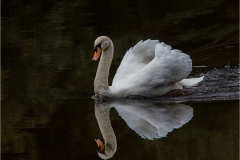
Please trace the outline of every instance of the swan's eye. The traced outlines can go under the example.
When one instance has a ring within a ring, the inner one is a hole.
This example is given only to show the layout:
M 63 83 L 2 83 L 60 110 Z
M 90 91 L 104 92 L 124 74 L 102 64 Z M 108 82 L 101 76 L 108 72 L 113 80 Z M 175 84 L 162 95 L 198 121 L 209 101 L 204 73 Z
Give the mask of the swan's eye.
M 100 48 L 101 50 L 101 45 L 102 43 L 97 44 L 99 45 L 94 46 L 94 51 L 97 51 L 97 48 Z

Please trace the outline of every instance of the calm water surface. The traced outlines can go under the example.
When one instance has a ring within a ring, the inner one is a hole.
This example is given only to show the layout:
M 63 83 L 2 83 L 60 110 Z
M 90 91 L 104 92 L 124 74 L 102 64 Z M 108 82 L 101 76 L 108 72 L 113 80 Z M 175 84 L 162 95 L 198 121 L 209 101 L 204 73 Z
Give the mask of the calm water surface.
M 30 1 L 11 0 L 2 2 L 2 61 L 1 65 L 2 87 L 2 122 L 1 147 L 2 159 L 24 160 L 99 159 L 94 138 L 103 138 L 95 114 L 97 104 L 90 98 L 93 94 L 93 81 L 98 64 L 91 61 L 93 54 L 93 43 L 96 37 L 103 35 L 111 37 L 115 45 L 115 53 L 110 75 L 110 83 L 124 53 L 140 40 L 150 38 L 162 41 L 189 54 L 192 58 L 195 66 L 204 65 L 208 68 L 195 68 L 190 76 L 195 76 L 215 68 L 222 68 L 227 64 L 238 66 L 239 41 L 238 20 L 238 1 L 226 1 L 222 0 L 210 1 L 183 1 L 174 0 L 163 2 L 153 1 L 130 1 L 126 3 L 119 0 L 113 2 L 109 1 L 58 1 L 54 0 L 46 1 Z M 162 103 L 136 101 L 123 104 L 114 101 L 111 108 L 104 104 L 110 111 L 110 119 L 117 141 L 117 150 L 114 155 L 113 159 L 168 159 L 191 160 L 199 159 L 216 160 L 237 160 L 239 156 L 239 101 L 203 102 L 180 103 L 179 106 Z M 150 124 L 160 127 L 169 127 L 167 133 L 162 133 L 156 136 L 156 128 Z M 151 120 L 145 118 L 152 114 Z M 140 122 L 146 122 L 143 128 Z

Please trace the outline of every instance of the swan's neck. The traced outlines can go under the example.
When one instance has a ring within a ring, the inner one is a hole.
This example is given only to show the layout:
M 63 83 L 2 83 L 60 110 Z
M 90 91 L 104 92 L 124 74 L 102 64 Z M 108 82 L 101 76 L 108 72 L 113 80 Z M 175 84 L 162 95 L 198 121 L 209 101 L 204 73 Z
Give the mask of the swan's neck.
M 101 132 L 105 142 L 105 153 L 108 154 L 114 154 L 117 148 L 117 142 L 115 134 L 111 125 L 110 119 L 109 116 L 110 108 L 102 105 L 103 104 L 97 104 L 99 105 L 95 105 L 95 115 Z
M 102 51 L 102 53 L 98 67 L 96 75 L 94 82 L 94 89 L 95 93 L 100 94 L 105 94 L 109 89 L 109 85 L 108 80 L 109 72 L 113 56 L 113 54 L 114 50 L 112 42 L 111 42 L 108 48 Z

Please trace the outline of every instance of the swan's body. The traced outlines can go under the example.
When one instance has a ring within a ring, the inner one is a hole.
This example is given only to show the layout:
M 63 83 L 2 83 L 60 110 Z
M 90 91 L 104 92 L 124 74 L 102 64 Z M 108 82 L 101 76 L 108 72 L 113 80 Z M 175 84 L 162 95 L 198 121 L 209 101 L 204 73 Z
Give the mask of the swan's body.
M 190 106 L 182 104 L 176 103 L 161 103 L 154 101 L 147 101 L 125 100 L 121 100 L 117 101 L 109 101 L 105 103 L 95 103 L 95 114 L 97 121 L 105 142 L 104 145 L 102 142 L 101 144 L 105 149 L 98 153 L 101 158 L 106 159 L 111 158 L 117 150 L 117 141 L 110 121 L 109 114 L 111 107 L 115 108 L 122 119 L 126 122 L 129 127 L 133 130 L 140 136 L 151 140 L 159 138 L 166 137 L 168 133 L 172 131 L 177 128 L 181 127 L 189 121 L 190 121 L 193 115 L 193 110 Z
M 96 50 L 93 60 L 97 60 L 101 52 L 102 53 L 94 82 L 94 90 L 96 95 L 102 95 L 110 97 L 119 98 L 125 98 L 129 96 L 136 96 L 153 97 L 160 96 L 172 90 L 177 89 L 181 89 L 185 86 L 189 87 L 193 86 L 197 86 L 199 82 L 203 80 L 203 77 L 191 79 L 183 79 L 188 76 L 192 69 L 192 61 L 189 56 L 179 50 L 171 50 L 171 46 L 161 43 L 157 40 L 151 40 L 141 41 L 137 43 L 134 47 L 129 49 L 125 55 L 116 73 L 111 86 L 109 87 L 108 79 L 109 71 L 111 63 L 113 57 L 114 49 L 113 43 L 110 38 L 105 36 L 101 36 L 96 39 L 94 44 L 95 52 Z

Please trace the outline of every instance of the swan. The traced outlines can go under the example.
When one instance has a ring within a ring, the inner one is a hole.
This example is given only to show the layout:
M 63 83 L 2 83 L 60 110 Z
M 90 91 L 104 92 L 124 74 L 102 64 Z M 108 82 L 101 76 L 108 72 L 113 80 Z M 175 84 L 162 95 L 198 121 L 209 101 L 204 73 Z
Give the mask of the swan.
M 183 87 L 189 87 L 196 86 L 202 81 L 204 77 L 196 78 L 184 79 L 188 76 L 192 69 L 192 61 L 190 57 L 184 53 L 179 50 L 174 49 L 172 50 L 171 46 L 161 43 L 157 40 L 151 40 L 141 41 L 137 43 L 134 47 L 129 49 L 126 53 L 122 60 L 120 65 L 116 72 L 111 86 L 109 86 L 108 80 L 109 72 L 114 52 L 114 46 L 112 41 L 109 37 L 105 36 L 100 36 L 95 40 L 94 45 L 94 55 L 92 60 L 97 61 L 101 55 L 96 74 L 94 81 L 94 87 L 95 97 L 101 97 L 125 98 L 132 96 L 154 97 L 163 95 L 168 92 L 175 89 L 183 89 Z
M 193 109 L 189 106 L 184 104 L 178 103 L 171 103 L 151 101 L 146 101 L 128 100 L 117 100 L 100 103 L 95 102 L 95 115 L 101 132 L 105 143 L 104 143 L 99 139 L 95 139 L 98 147 L 98 155 L 103 159 L 107 159 L 112 158 L 117 149 L 117 143 L 116 136 L 113 130 L 109 116 L 110 110 L 113 106 L 116 109 L 119 115 L 126 123 L 126 124 L 140 136 L 145 139 L 153 140 L 168 136 L 167 134 L 177 128 L 181 127 L 192 119 L 193 115 Z

